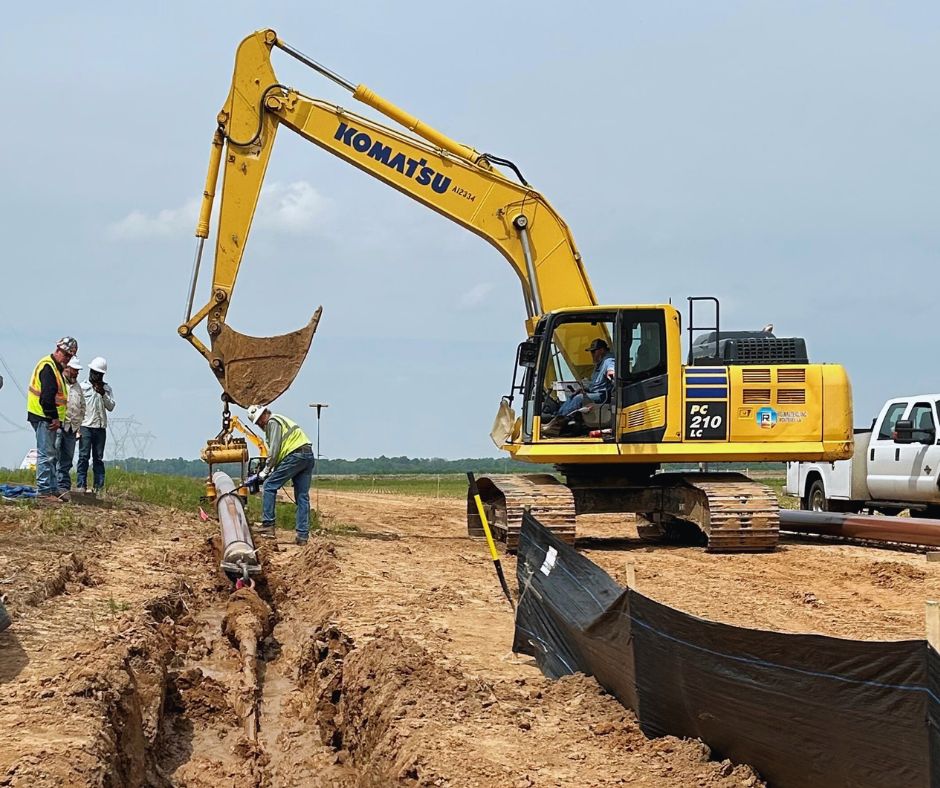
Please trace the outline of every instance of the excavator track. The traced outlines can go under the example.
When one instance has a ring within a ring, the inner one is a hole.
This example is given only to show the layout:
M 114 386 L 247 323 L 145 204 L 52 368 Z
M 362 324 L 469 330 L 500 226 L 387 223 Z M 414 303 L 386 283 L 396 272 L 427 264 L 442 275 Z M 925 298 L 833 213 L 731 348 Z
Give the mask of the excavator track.
M 688 540 L 691 525 L 701 532 L 709 552 L 750 552 L 771 551 L 777 546 L 779 527 L 779 506 L 774 492 L 768 487 L 737 473 L 699 474 L 655 474 L 646 482 L 605 483 L 579 479 L 572 488 L 548 474 L 487 476 L 478 479 L 481 500 L 495 540 L 503 542 L 509 552 L 517 548 L 523 512 L 528 508 L 533 516 L 566 542 L 575 544 L 575 514 L 633 512 L 638 513 L 637 526 L 641 538 L 657 541 Z M 481 538 L 484 534 L 474 501 L 468 496 L 468 533 Z
M 706 535 L 708 552 L 756 552 L 773 550 L 777 545 L 779 533 L 779 504 L 772 489 L 741 474 L 695 474 L 681 475 L 665 474 L 656 478 L 657 486 L 662 485 L 664 503 L 659 520 L 668 532 L 670 521 L 680 520 L 694 523 Z M 645 514 L 646 518 L 656 521 L 655 513 Z
M 571 490 L 548 473 L 527 475 L 496 475 L 479 477 L 477 481 L 485 512 L 495 540 L 503 542 L 509 552 L 517 549 L 523 512 L 528 508 L 531 514 L 560 538 L 571 545 L 575 542 L 575 505 Z M 484 533 L 474 501 L 468 494 L 468 532 L 471 537 L 482 537 Z

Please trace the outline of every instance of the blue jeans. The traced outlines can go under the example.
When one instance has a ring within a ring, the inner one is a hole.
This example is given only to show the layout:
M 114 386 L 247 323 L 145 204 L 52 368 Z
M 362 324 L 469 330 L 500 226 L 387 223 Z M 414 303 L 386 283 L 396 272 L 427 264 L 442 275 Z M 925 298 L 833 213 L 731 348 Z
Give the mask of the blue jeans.
M 297 450 L 287 455 L 275 468 L 264 484 L 262 503 L 262 520 L 266 523 L 273 523 L 275 519 L 276 494 L 279 489 L 286 485 L 288 481 L 292 481 L 296 508 L 296 536 L 302 539 L 309 538 L 309 516 L 310 510 L 309 491 L 315 464 L 315 458 L 310 448 Z
M 32 422 L 36 435 L 37 458 L 36 471 L 36 482 L 38 495 L 56 495 L 58 491 L 57 480 L 56 433 L 50 430 L 48 421 Z
M 601 404 L 606 401 L 607 397 L 606 392 L 597 392 L 584 394 L 580 393 L 575 395 L 561 404 L 558 415 L 563 416 L 567 416 L 583 407 L 585 396 L 590 403 Z
M 76 436 L 73 431 L 61 429 L 57 433 L 57 482 L 59 491 L 66 491 L 71 489 L 71 481 L 70 474 L 73 462 L 76 442 Z
M 105 481 L 105 468 L 103 460 L 107 432 L 105 428 L 95 428 L 82 426 L 79 448 L 79 457 L 77 465 L 77 473 L 76 484 L 79 489 L 87 489 L 87 477 L 90 457 L 92 459 L 93 475 L 93 486 L 96 491 L 103 489 Z

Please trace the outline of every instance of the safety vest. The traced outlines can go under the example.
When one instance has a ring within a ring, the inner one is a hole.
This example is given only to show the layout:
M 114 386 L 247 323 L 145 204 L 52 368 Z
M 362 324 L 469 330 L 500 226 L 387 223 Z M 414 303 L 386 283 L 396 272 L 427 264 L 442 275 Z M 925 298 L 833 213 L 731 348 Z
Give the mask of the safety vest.
M 29 385 L 27 397 L 27 412 L 43 418 L 47 418 L 40 403 L 40 373 L 47 364 L 51 366 L 56 378 L 57 387 L 55 402 L 57 417 L 60 421 L 64 421 L 66 417 L 67 393 L 67 387 L 63 376 L 58 366 L 52 356 L 48 355 L 40 360 L 35 368 Z
M 272 414 L 271 418 L 277 421 L 281 425 L 282 431 L 281 442 L 278 455 L 273 461 L 274 466 L 278 465 L 288 454 L 306 444 L 311 444 L 310 440 L 299 426 L 284 416 L 277 414 Z

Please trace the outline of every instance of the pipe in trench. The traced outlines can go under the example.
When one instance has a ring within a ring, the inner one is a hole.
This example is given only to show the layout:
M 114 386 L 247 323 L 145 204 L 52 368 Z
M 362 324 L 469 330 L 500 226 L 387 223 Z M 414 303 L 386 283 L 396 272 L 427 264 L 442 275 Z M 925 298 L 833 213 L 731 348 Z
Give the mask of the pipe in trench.
M 270 608 L 258 595 L 253 587 L 240 587 L 230 596 L 223 621 L 223 630 L 238 648 L 242 663 L 242 670 L 238 688 L 233 700 L 235 709 L 242 723 L 246 736 L 253 741 L 257 740 L 258 726 L 258 696 L 260 690 L 258 668 L 258 642 L 271 631 L 272 617 Z M 259 574 L 261 570 L 242 501 L 232 478 L 223 472 L 215 472 L 212 477 L 217 496 L 216 503 L 222 538 L 222 558 L 220 564 L 222 571 L 233 580 L 244 579 L 246 575 Z
M 226 473 L 219 471 L 212 475 L 212 481 L 217 492 L 216 505 L 221 530 L 222 544 L 222 555 L 220 568 L 233 580 L 261 572 L 261 566 L 258 560 L 250 529 L 241 498 L 237 494 L 237 488 L 231 477 Z
M 895 517 L 780 509 L 780 530 L 808 534 L 834 536 L 926 546 L 940 546 L 940 520 L 920 518 Z

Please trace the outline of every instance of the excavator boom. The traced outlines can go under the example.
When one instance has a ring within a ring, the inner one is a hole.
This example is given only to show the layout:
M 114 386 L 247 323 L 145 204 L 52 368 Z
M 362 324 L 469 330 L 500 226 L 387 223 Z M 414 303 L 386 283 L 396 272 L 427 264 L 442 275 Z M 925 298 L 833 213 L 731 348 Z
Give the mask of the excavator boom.
M 219 116 L 196 235 L 199 241 L 186 319 L 178 331 L 206 357 L 229 399 L 245 407 L 251 402 L 269 403 L 287 389 L 301 367 L 319 320 L 319 308 L 307 327 L 283 336 L 259 338 L 242 335 L 227 325 L 226 318 L 277 131 L 283 125 L 326 150 L 484 238 L 501 252 L 520 278 L 530 333 L 540 315 L 555 308 L 596 305 L 597 300 L 567 226 L 541 194 L 525 183 L 509 179 L 493 166 L 506 160 L 479 153 L 433 129 L 363 85 L 353 85 L 280 41 L 272 30 L 262 30 L 244 39 L 238 48 L 231 91 Z M 277 82 L 269 57 L 276 46 L 353 92 L 353 97 L 406 128 L 400 132 L 328 102 L 310 98 Z M 191 308 L 203 242 L 208 236 L 210 214 L 220 168 L 223 176 L 223 197 L 219 214 L 210 302 L 193 315 Z M 194 328 L 207 319 L 210 349 L 195 336 Z

